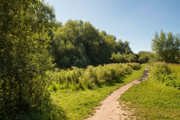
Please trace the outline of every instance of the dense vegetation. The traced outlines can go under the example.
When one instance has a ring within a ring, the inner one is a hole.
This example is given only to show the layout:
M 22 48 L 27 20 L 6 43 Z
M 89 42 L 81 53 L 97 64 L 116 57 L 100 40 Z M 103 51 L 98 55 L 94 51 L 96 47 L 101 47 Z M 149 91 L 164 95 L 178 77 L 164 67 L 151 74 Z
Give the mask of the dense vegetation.
M 170 86 L 174 87 L 178 89 L 180 89 L 180 81 L 178 77 L 177 73 L 173 73 L 173 72 L 169 67 L 169 66 L 164 63 L 159 64 L 161 63 L 157 64 L 155 64 L 154 67 L 150 68 L 152 69 L 151 72 L 151 79 L 156 80 L 168 86 Z M 177 70 L 176 72 L 178 72 Z
M 155 53 L 144 51 L 140 51 L 138 54 L 138 60 L 136 60 L 140 63 L 144 63 L 153 62 L 157 61 L 157 57 Z
M 115 63 L 123 63 L 134 62 L 138 62 L 137 57 L 135 54 L 125 54 L 117 53 L 113 53 L 111 57 L 111 61 Z
M 133 109 L 135 109 L 135 116 L 136 114 L 138 120 L 179 120 L 180 118 L 180 113 L 179 115 L 180 107 L 179 105 L 180 101 L 180 93 L 179 88 L 180 76 L 179 72 L 180 70 L 180 66 L 176 64 L 169 64 L 167 65 L 160 63 L 152 65 L 151 64 L 150 75 L 150 76 L 147 81 L 143 82 L 143 83 L 132 88 L 121 97 L 122 100 L 128 102 L 128 106 Z
M 124 42 L 120 40 L 117 41 L 115 36 L 107 34 L 106 32 L 102 31 L 100 31 L 88 22 L 78 21 L 74 20 L 70 20 L 63 25 L 58 25 L 55 31 L 54 38 L 52 42 L 52 53 L 55 59 L 55 62 L 59 68 L 65 68 L 73 66 L 84 67 L 88 65 L 96 65 L 100 64 L 109 63 L 112 61 L 110 60 L 112 53 L 128 54 L 132 53 L 128 42 Z
M 43 3 L 38 0 L 16 0 L 18 1 L 10 0 L 0 0 L 0 119 L 6 120 L 6 119 L 10 120 L 15 119 L 20 119 L 18 115 L 21 114 L 21 115 L 34 109 L 38 111 L 44 111 L 45 109 L 43 108 L 44 104 L 48 106 L 48 92 L 46 92 L 47 83 L 44 80 L 45 71 L 52 67 L 51 57 L 49 56 L 48 49 L 50 41 L 49 33 L 50 33 L 52 24 L 54 20 L 54 15 L 51 9 L 47 5 Z
M 100 86 L 104 84 L 112 84 L 116 82 L 121 82 L 122 78 L 131 73 L 132 73 L 133 70 L 137 70 L 141 68 L 140 64 L 136 63 L 130 63 L 126 64 L 114 64 L 100 65 L 96 67 L 90 66 L 89 65 L 86 69 L 78 68 L 73 68 L 69 70 L 62 70 L 53 72 L 51 71 L 47 72 L 48 78 L 51 82 L 52 80 L 52 84 L 50 87 L 51 90 L 63 89 L 67 88 L 76 89 L 92 89 L 96 87 Z

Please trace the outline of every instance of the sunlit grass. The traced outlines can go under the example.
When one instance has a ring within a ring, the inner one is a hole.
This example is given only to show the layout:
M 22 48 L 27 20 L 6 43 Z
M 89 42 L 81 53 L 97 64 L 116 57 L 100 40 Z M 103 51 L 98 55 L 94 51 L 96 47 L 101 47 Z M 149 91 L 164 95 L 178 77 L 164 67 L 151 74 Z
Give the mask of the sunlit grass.
M 135 79 L 138 79 L 142 75 L 144 70 L 144 66 L 140 69 L 141 70 L 135 71 L 130 75 L 128 75 L 123 81 L 125 82 L 120 83 L 116 83 L 113 85 L 105 85 L 99 88 L 98 88 L 91 90 L 82 90 L 78 91 L 66 90 L 60 90 L 55 93 L 52 93 L 52 98 L 54 102 L 54 104 L 62 108 L 64 111 L 68 119 L 73 120 L 82 120 L 92 113 L 95 106 L 99 105 L 100 101 L 101 101 L 113 91 L 123 85 Z
M 180 82 L 180 64 L 168 64 L 168 65 L 172 71 L 176 74 L 177 78 L 177 80 L 179 80 Z
M 148 79 L 148 80 L 134 87 L 129 89 L 126 93 L 122 95 L 121 100 L 127 102 L 130 108 L 135 108 L 135 116 L 136 114 L 138 120 L 180 120 L 180 90 L 177 89 L 166 85 L 161 83 L 161 82 L 150 79 Z M 178 65 L 176 65 L 168 64 L 178 77 L 177 77 L 179 80 L 179 76 L 180 66 Z

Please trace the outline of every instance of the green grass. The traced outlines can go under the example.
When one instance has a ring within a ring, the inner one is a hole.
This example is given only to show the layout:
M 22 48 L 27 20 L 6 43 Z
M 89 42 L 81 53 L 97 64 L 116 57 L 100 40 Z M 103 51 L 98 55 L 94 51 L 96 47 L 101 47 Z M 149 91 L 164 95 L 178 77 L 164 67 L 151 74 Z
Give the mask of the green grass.
M 68 90 L 60 90 L 52 94 L 53 103 L 57 106 L 63 109 L 64 112 L 67 119 L 72 120 L 82 120 L 87 117 L 87 116 L 93 112 L 93 108 L 98 105 L 99 105 L 100 101 L 101 101 L 113 91 L 123 85 L 135 79 L 139 79 L 142 74 L 144 70 L 144 65 L 140 70 L 136 71 L 135 71 L 130 75 L 128 75 L 123 81 L 125 82 L 120 83 L 116 83 L 112 85 L 105 85 L 99 88 L 98 88 L 91 90 L 83 90 L 76 91 Z
M 166 86 L 166 85 L 161 83 L 161 82 L 150 79 L 148 79 L 148 80 L 140 84 L 129 89 L 126 93 L 122 95 L 121 100 L 126 102 L 129 107 L 135 108 L 135 115 L 136 115 L 138 120 L 180 120 L 180 90 L 177 89 L 172 87 Z M 170 68 L 177 74 L 175 75 L 179 74 L 180 68 L 180 66 L 174 65 L 169 64 Z
M 176 74 L 178 82 L 179 80 L 180 82 L 180 64 L 168 64 L 168 65 L 173 72 L 174 73 Z

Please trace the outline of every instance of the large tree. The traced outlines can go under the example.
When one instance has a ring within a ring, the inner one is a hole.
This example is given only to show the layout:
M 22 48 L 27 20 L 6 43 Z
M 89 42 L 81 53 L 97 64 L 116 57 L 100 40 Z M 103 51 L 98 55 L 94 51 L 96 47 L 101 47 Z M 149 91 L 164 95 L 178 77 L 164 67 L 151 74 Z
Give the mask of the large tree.
M 40 108 L 44 99 L 45 99 L 46 93 L 45 94 L 46 84 L 45 79 L 41 78 L 44 76 L 45 70 L 49 69 L 52 65 L 51 62 L 51 58 L 49 57 L 48 50 L 50 39 L 51 24 L 54 20 L 54 15 L 52 9 L 39 0 L 0 0 L 0 119 L 6 120 L 7 119 L 18 119 L 17 116 L 18 113 L 26 112 L 34 108 Z
M 105 61 L 102 61 L 103 56 L 102 51 L 103 44 L 105 44 L 104 40 L 99 33 L 99 31 L 95 28 L 88 22 L 78 21 L 69 20 L 68 22 L 61 27 L 58 28 L 55 32 L 55 37 L 53 41 L 52 48 L 53 54 L 55 58 L 55 61 L 59 67 L 64 67 L 77 66 L 81 67 L 85 66 L 89 64 L 94 64 L 94 65 L 103 63 Z
M 165 61 L 166 62 L 180 62 L 180 37 L 176 35 L 174 35 L 170 32 L 167 34 L 166 34 L 163 32 L 161 32 L 160 35 L 156 34 L 152 42 L 152 46 L 153 50 L 157 53 L 161 60 Z

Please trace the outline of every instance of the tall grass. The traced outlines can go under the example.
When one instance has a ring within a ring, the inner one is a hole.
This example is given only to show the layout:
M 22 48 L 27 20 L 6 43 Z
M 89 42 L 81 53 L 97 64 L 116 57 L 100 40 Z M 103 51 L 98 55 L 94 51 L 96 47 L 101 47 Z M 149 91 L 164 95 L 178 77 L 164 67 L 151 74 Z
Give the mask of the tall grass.
M 178 67 L 176 67 L 177 65 L 176 66 L 172 64 L 169 64 L 169 65 L 165 63 L 158 63 L 154 64 L 151 68 L 151 73 L 150 75 L 151 79 L 159 81 L 165 84 L 165 85 L 174 87 L 178 89 L 180 89 L 180 81 L 179 76 Z
M 95 67 L 93 66 L 89 66 L 85 69 L 78 68 L 74 68 L 66 70 L 53 71 L 49 71 L 45 74 L 47 74 L 48 78 L 51 82 L 52 85 L 48 88 L 51 90 L 63 89 L 70 88 L 75 90 L 80 89 L 92 89 L 96 87 L 100 86 L 104 84 L 111 84 L 115 82 L 121 82 L 122 78 L 131 73 L 132 73 L 133 70 L 137 70 L 141 68 L 140 64 L 136 63 L 130 63 L 126 64 L 114 64 L 100 65 Z
M 175 80 L 176 82 L 176 86 L 179 90 L 180 88 L 180 64 L 168 64 L 168 66 L 171 70 L 173 72 L 174 76 L 176 76 Z

